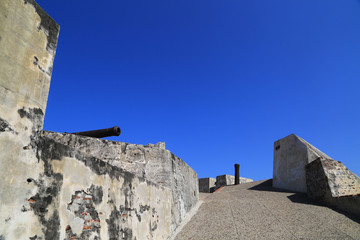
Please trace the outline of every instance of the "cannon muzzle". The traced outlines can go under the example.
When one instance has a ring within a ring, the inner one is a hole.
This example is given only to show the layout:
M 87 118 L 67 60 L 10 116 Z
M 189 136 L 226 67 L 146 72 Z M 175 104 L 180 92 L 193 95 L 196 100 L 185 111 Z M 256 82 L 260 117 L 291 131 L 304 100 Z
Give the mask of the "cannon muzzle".
M 113 126 L 115 127 L 104 129 L 94 130 L 90 131 L 78 132 L 72 133 L 72 134 L 91 137 L 97 138 L 101 138 L 113 136 L 119 136 L 121 132 L 120 128 L 117 126 Z

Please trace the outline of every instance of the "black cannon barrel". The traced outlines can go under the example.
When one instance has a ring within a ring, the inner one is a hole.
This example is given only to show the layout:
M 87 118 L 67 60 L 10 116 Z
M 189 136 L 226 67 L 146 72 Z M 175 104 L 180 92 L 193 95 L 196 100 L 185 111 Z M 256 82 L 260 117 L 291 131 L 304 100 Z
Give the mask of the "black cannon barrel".
M 72 134 L 91 137 L 97 138 L 101 138 L 113 136 L 119 136 L 121 132 L 120 128 L 117 126 L 113 126 L 115 127 L 110 128 L 95 130 L 90 131 L 78 132 L 72 133 Z

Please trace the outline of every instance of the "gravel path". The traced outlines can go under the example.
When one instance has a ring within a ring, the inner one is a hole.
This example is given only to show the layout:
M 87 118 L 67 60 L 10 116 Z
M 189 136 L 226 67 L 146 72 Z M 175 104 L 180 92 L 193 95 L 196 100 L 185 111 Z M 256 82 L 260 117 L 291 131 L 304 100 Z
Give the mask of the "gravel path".
M 228 186 L 215 193 L 209 194 L 201 193 L 200 198 L 204 202 L 199 209 L 195 216 L 191 219 L 177 236 L 175 240 L 205 240 L 212 239 L 216 240 L 237 239 L 353 239 L 360 239 L 360 218 L 322 206 L 308 199 L 305 194 L 289 192 L 279 191 L 271 187 L 271 180 L 266 180 L 232 186 Z

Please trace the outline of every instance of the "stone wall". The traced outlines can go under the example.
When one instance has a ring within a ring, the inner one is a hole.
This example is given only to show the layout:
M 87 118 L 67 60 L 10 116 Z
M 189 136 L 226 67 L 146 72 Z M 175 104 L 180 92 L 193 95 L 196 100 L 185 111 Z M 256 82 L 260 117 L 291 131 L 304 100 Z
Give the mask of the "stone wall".
M 27 173 L 16 173 L 13 177 L 21 180 L 21 185 L 10 184 L 10 189 L 2 188 L 0 220 L 3 223 L 0 228 L 1 239 L 167 239 L 171 234 L 172 228 L 171 223 L 173 208 L 172 194 L 170 189 L 155 184 L 94 157 L 81 152 L 43 136 L 39 135 L 31 144 L 31 151 L 35 149 L 37 165 L 34 161 L 32 168 Z M 14 169 L 10 164 L 7 169 Z
M 229 175 L 221 175 L 216 177 L 216 188 L 218 188 L 222 186 L 233 185 L 235 184 L 235 176 Z M 253 182 L 253 179 L 241 177 L 239 177 L 239 183 L 244 183 Z
M 307 142 L 303 139 L 299 137 L 294 134 L 288 136 L 279 140 L 274 143 L 274 154 L 273 177 L 273 187 L 297 192 L 307 192 L 306 182 L 305 165 L 311 162 L 320 157 L 325 158 L 331 159 L 331 158 Z
M 47 132 L 42 131 L 53 63 L 59 30 L 58 24 L 47 15 L 33 0 L 1 0 L 0 5 L 0 174 L 2 180 L 0 187 L 0 240 L 19 239 L 168 239 L 198 200 L 198 188 L 197 175 L 187 164 L 164 148 L 164 144 L 143 146 Z
M 30 184 L 30 182 L 41 185 L 41 178 L 46 170 L 46 166 L 38 159 L 34 143 L 37 133 L 42 129 L 48 94 L 59 29 L 59 25 L 46 14 L 34 1 L 26 0 L 1 0 L 0 5 L 0 129 L 0 174 L 1 178 L 0 191 L 0 239 L 28 239 L 42 231 L 42 225 L 34 210 L 30 207 L 30 197 L 35 196 L 38 189 L 37 185 Z M 46 211 L 41 205 L 37 210 Z M 52 221 L 51 217 L 46 221 Z
M 173 213 L 172 226 L 174 228 L 182 222 L 188 213 L 197 203 L 199 190 L 198 183 L 198 178 L 196 172 L 190 168 L 187 164 L 168 150 L 165 149 L 165 143 L 142 145 L 132 144 L 121 142 L 117 142 L 69 134 L 55 133 L 56 132 L 43 131 L 43 135 L 58 142 L 100 159 L 112 165 L 120 168 L 134 174 L 135 176 L 143 178 L 161 186 L 171 189 L 173 200 L 174 208 L 172 209 Z
M 215 186 L 216 180 L 215 178 L 200 178 L 199 181 L 199 192 L 211 193 L 212 192 L 215 190 Z
M 355 174 L 350 171 L 340 162 L 330 159 L 323 159 L 319 158 L 314 161 L 306 165 L 307 195 L 311 198 L 337 208 L 356 214 L 360 217 L 360 178 Z

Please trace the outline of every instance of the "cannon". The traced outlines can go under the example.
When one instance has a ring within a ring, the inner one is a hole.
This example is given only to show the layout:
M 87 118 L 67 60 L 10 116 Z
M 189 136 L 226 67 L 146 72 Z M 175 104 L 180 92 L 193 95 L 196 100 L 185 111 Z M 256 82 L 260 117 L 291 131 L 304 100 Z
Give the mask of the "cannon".
M 101 138 L 113 136 L 119 136 L 121 132 L 120 128 L 117 126 L 113 126 L 115 127 L 110 128 L 95 130 L 90 131 L 78 132 L 73 133 L 71 134 L 85 136 L 89 137 L 100 138 Z

